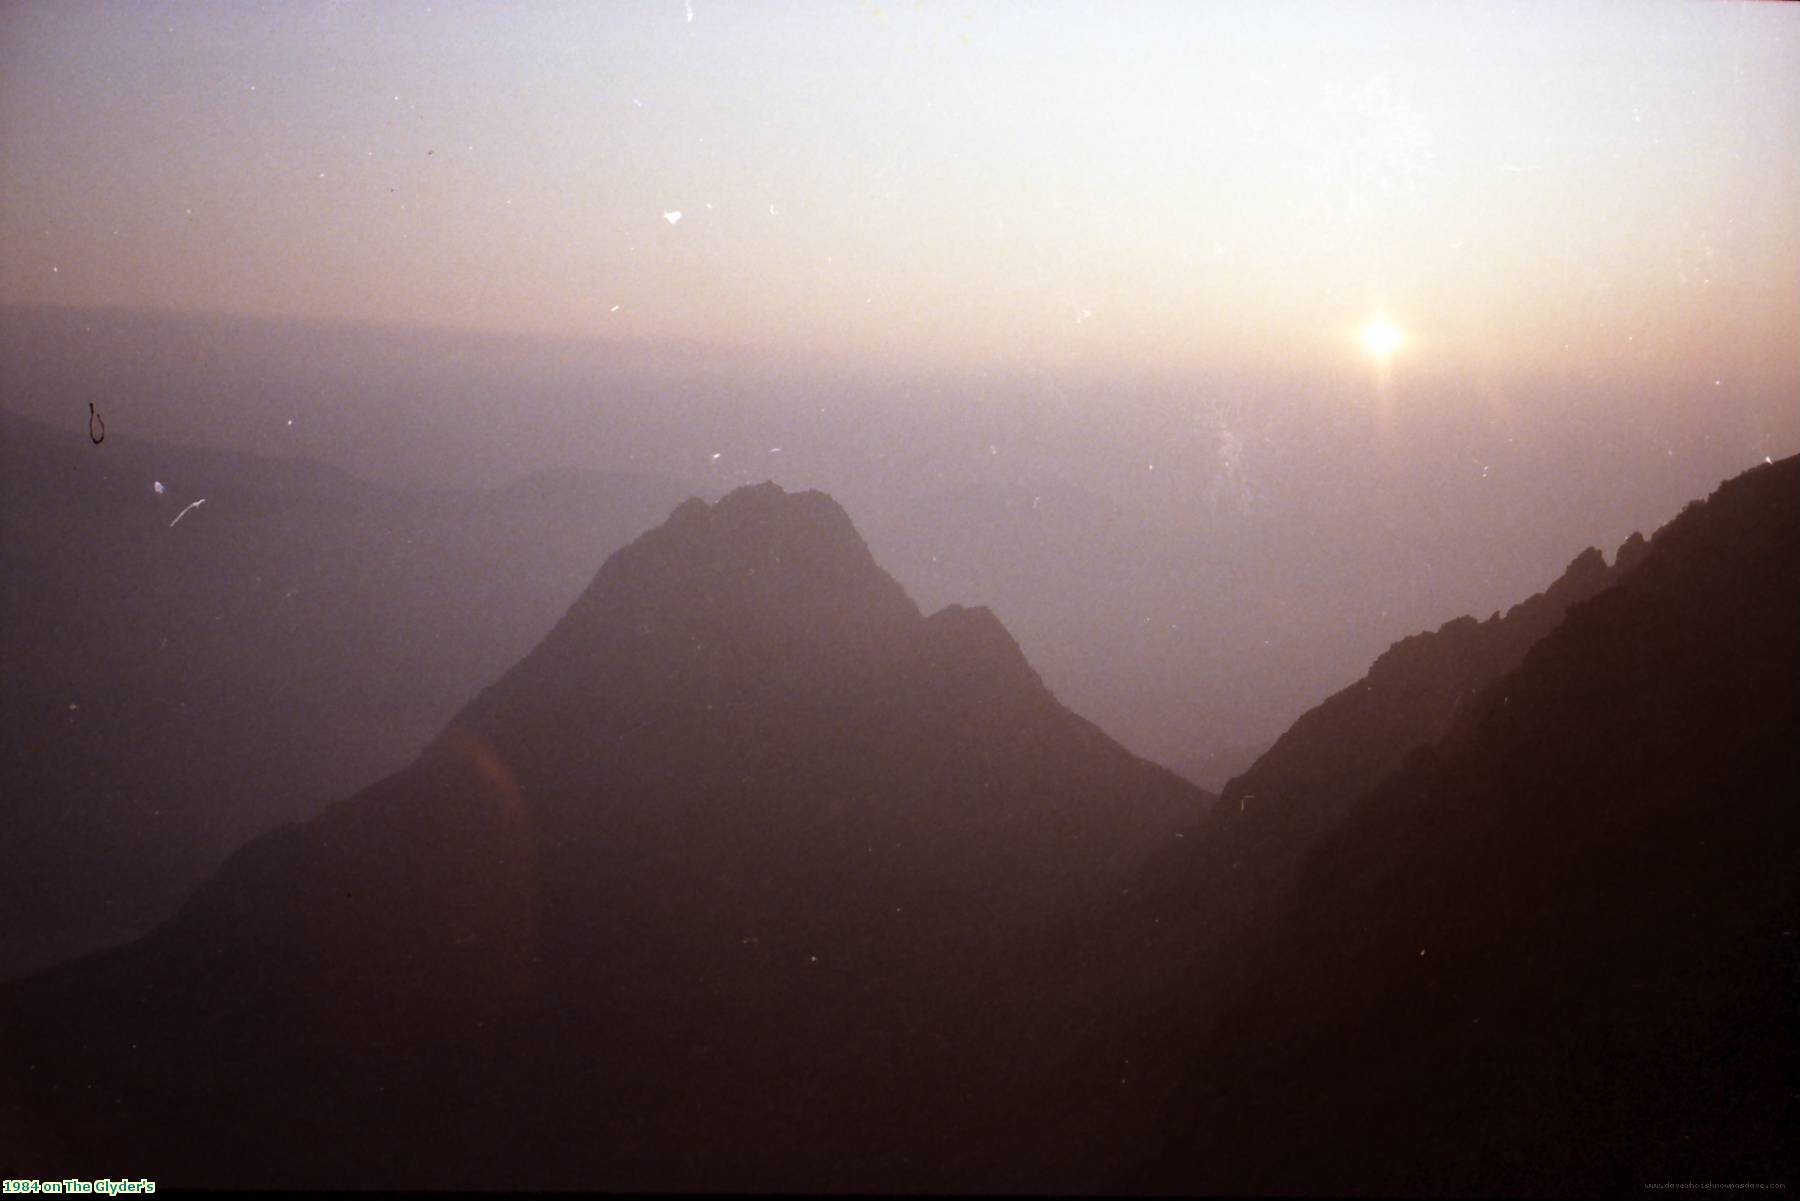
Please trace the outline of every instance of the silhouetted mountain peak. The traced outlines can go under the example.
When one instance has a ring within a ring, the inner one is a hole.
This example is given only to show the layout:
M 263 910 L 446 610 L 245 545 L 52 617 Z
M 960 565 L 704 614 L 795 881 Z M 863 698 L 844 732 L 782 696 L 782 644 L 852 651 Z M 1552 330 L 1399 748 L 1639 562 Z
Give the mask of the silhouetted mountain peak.
M 771 570 L 784 568 L 808 574 L 813 581 L 865 584 L 873 577 L 886 578 L 847 513 L 831 496 L 817 490 L 789 493 L 772 482 L 736 489 L 712 506 L 705 516 L 710 521 L 709 537 L 731 546 L 754 568 Z M 701 514 L 690 508 L 688 520 L 699 526 Z M 908 603 L 909 615 L 918 612 Z
M 613 603 L 652 599 L 659 610 L 714 607 L 731 598 L 792 588 L 788 601 L 798 604 L 872 603 L 892 618 L 916 619 L 920 614 L 900 588 L 877 564 L 846 513 L 829 495 L 815 491 L 788 493 L 772 482 L 737 489 L 712 505 L 693 497 L 678 507 L 666 522 L 617 554 L 602 568 L 585 598 Z M 668 589 L 680 590 L 680 596 L 662 595 Z
M 543 749 L 546 759 L 570 753 L 607 731 L 635 731 L 648 713 L 690 708 L 716 715 L 801 696 L 830 709 L 904 677 L 933 692 L 929 706 L 983 704 L 1003 710 L 1056 704 L 1014 639 L 990 610 L 952 606 L 927 620 L 897 582 L 878 566 L 849 517 L 833 498 L 819 491 L 791 492 L 769 483 L 735 490 L 712 504 L 693 498 L 677 507 L 667 520 L 612 556 L 544 642 L 465 709 L 457 724 L 495 735 L 568 744 L 561 750 Z
M 1609 571 L 1603 554 L 1598 548 L 1589 546 L 1571 561 L 1561 576 L 1546 592 L 1550 598 L 1565 604 L 1570 602 L 1566 598 L 1585 598 L 1606 585 Z
M 158 1148 L 145 1162 L 163 1179 L 249 1180 L 298 1123 L 269 1124 L 237 1097 L 278 1095 L 333 1154 L 309 1179 L 439 1182 L 449 1155 L 460 1183 L 705 1187 L 749 1182 L 780 1191 L 866 1191 L 888 1164 L 949 1140 L 954 1168 L 1011 1175 L 1011 1104 L 1069 1079 L 1060 1056 L 1087 1027 L 1085 962 L 1070 949 L 1102 901 L 1127 894 L 1140 863 L 1181 835 L 1208 798 L 1057 703 L 991 610 L 951 606 L 926 619 L 872 558 L 842 509 L 827 496 L 764 485 L 678 506 L 667 520 L 609 558 L 547 639 L 478 697 L 415 762 L 323 813 L 248 844 L 166 926 L 103 963 L 0 993 L 0 1027 L 58 1021 L 38 1045 L 43 1061 L 92 1028 L 113 1040 L 83 1060 L 105 1084 L 70 1076 L 40 1126 L 114 1146 L 141 1137 Z M 89 1120 L 90 1098 L 138 1095 L 173 1076 L 185 1064 L 181 1095 L 159 1092 L 154 1122 L 120 1133 Z M 798 1136 L 824 1149 L 796 1169 L 784 1147 Z M 0 1092 L 23 1079 L 0 1039 Z M 154 1061 L 113 1048 L 157 1047 Z M 71 1007 L 67 987 L 99 1009 Z
M 922 615 L 897 582 L 878 566 L 846 513 L 831 497 L 816 491 L 789 493 L 772 483 L 737 489 L 712 505 L 693 497 L 677 507 L 666 521 L 611 556 L 544 642 L 491 691 L 516 696 L 504 709 L 535 695 L 563 702 L 609 680 L 615 693 L 636 683 L 661 693 L 697 672 L 716 677 L 721 670 L 737 678 L 786 662 L 790 667 L 867 658 L 873 648 L 892 648 L 916 626 Z
M 932 615 L 926 622 L 927 642 L 935 661 L 948 671 L 986 678 L 992 683 L 1013 687 L 1023 683 L 1038 691 L 1045 690 L 1041 679 L 1001 620 L 986 606 L 966 606 L 951 604 Z
M 1649 543 L 1640 532 L 1634 532 L 1619 548 L 1615 557 L 1614 571 L 1620 573 L 1628 571 L 1640 561 L 1648 551 Z

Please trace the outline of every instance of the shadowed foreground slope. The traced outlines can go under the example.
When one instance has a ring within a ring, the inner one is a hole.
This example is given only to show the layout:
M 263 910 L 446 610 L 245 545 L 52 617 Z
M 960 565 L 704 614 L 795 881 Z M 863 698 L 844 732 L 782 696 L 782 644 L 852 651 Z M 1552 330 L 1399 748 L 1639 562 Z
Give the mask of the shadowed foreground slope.
M 1615 585 L 1578 606 L 1509 673 L 1465 707 L 1447 734 L 1351 806 L 1342 826 L 1309 855 L 1286 898 L 1256 913 L 1222 1018 L 1193 1039 L 1171 1036 L 1188 1083 L 1169 1125 L 1160 1187 L 1230 1192 L 1635 1194 L 1661 1181 L 1779 1182 L 1795 1178 L 1792 1014 L 1796 1013 L 1800 748 L 1800 460 L 1790 459 L 1737 477 L 1670 523 Z

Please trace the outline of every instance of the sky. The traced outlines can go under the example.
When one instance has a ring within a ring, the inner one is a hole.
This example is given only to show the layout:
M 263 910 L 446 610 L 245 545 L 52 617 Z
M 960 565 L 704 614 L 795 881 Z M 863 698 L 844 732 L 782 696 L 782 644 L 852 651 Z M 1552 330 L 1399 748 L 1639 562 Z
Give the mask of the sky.
M 1792 381 L 1800 256 L 1800 20 L 1783 6 L 1748 4 L 723 4 L 707 1 L 506 5 L 295 0 L 286 3 L 8 4 L 0 18 L 1 298 L 10 303 L 143 307 L 578 336 L 695 340 L 773 355 L 999 370 L 1024 359 L 1078 372 L 1340 369 L 1366 351 L 1360 332 L 1380 314 L 1402 333 L 1409 370 L 1556 371 L 1597 363 L 1642 372 L 1697 368 Z
M 116 434 L 315 459 L 383 484 L 486 487 L 552 467 L 647 471 L 713 494 L 765 479 L 834 494 L 918 601 L 993 604 L 1060 696 L 1136 749 L 1161 756 L 1267 740 L 1397 639 L 1460 615 L 1503 609 L 1549 584 L 1576 553 L 1654 529 L 1724 478 L 1800 445 L 1800 6 L 1739 3 L 771 3 L 20 2 L 0 7 L 0 408 L 83 431 L 95 402 Z

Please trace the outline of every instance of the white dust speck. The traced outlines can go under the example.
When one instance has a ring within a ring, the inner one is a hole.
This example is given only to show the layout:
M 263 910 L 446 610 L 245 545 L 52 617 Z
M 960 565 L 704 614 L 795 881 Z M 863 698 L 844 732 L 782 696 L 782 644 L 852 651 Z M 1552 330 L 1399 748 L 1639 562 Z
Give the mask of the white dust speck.
M 619 311 L 621 307 L 618 303 L 610 307 L 612 308 L 608 311 L 615 313 Z
M 161 481 L 153 481 L 153 489 L 156 495 L 161 495 L 165 493 L 165 487 Z
M 678 210 L 672 210 L 663 212 L 663 218 L 672 225 L 676 224 L 681 220 L 683 213 Z
M 691 0 L 686 0 L 685 7 L 686 22 L 690 24 L 694 21 L 694 12 Z
M 714 452 L 711 456 L 711 461 L 718 461 L 721 457 L 723 452 Z
M 192 510 L 205 503 L 205 498 L 200 498 L 186 506 L 170 523 L 170 529 Z

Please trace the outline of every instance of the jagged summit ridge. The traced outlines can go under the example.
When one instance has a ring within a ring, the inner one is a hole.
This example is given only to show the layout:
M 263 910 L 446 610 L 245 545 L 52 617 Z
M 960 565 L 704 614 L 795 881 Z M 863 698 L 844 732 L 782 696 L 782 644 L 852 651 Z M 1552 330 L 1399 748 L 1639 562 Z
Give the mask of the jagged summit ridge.
M 729 623 L 739 623 L 738 634 L 774 624 L 798 633 L 812 626 L 821 637 L 845 621 L 860 625 L 907 624 L 921 616 L 900 585 L 878 566 L 846 513 L 829 495 L 815 491 L 789 493 L 770 482 L 738 489 L 711 505 L 696 496 L 680 504 L 665 522 L 610 556 L 544 646 L 565 655 L 606 629 L 637 638 L 723 636 Z
M 612 556 L 599 571 L 583 602 L 616 604 L 644 599 L 649 592 L 659 607 L 680 600 L 701 605 L 716 605 L 723 593 L 767 592 L 772 583 L 786 583 L 809 596 L 832 596 L 869 603 L 895 617 L 916 618 L 920 613 L 896 582 L 879 567 L 845 510 L 829 495 L 816 491 L 789 493 L 772 482 L 737 489 L 711 505 L 696 496 L 677 507 L 667 521 Z M 680 596 L 662 595 L 672 589 Z
M 756 542 L 768 541 L 819 554 L 837 553 L 872 565 L 873 559 L 846 511 L 828 494 L 815 490 L 789 492 L 770 480 L 761 484 L 739 487 L 711 505 L 699 497 L 690 497 L 671 514 L 668 524 L 678 529 L 694 531 L 709 530 Z
M 1347 798 L 1374 784 L 1415 748 L 1432 743 L 1446 732 L 1461 706 L 1518 664 L 1532 645 L 1560 623 L 1566 611 L 1601 593 L 1642 558 L 1648 545 L 1635 533 L 1620 549 L 1616 563 L 1609 568 L 1602 550 L 1591 546 L 1579 553 L 1547 589 L 1484 621 L 1466 615 L 1395 642 L 1373 662 L 1366 676 L 1310 710 L 1247 772 L 1227 784 L 1224 795 L 1228 802 L 1249 795 L 1293 801 L 1306 808 L 1305 797 L 1326 798 L 1326 808 L 1312 815 L 1323 829 L 1336 821 Z
M 896 580 L 878 565 L 845 509 L 823 491 L 795 491 L 767 482 L 737 489 L 713 503 L 694 497 L 677 506 L 666 520 L 611 556 L 545 640 L 463 711 L 457 726 L 594 729 L 643 700 L 680 704 L 739 705 L 774 691 L 843 695 L 871 685 L 905 662 L 929 665 L 941 683 L 1048 697 L 1043 682 L 996 614 L 953 605 L 927 619 Z

